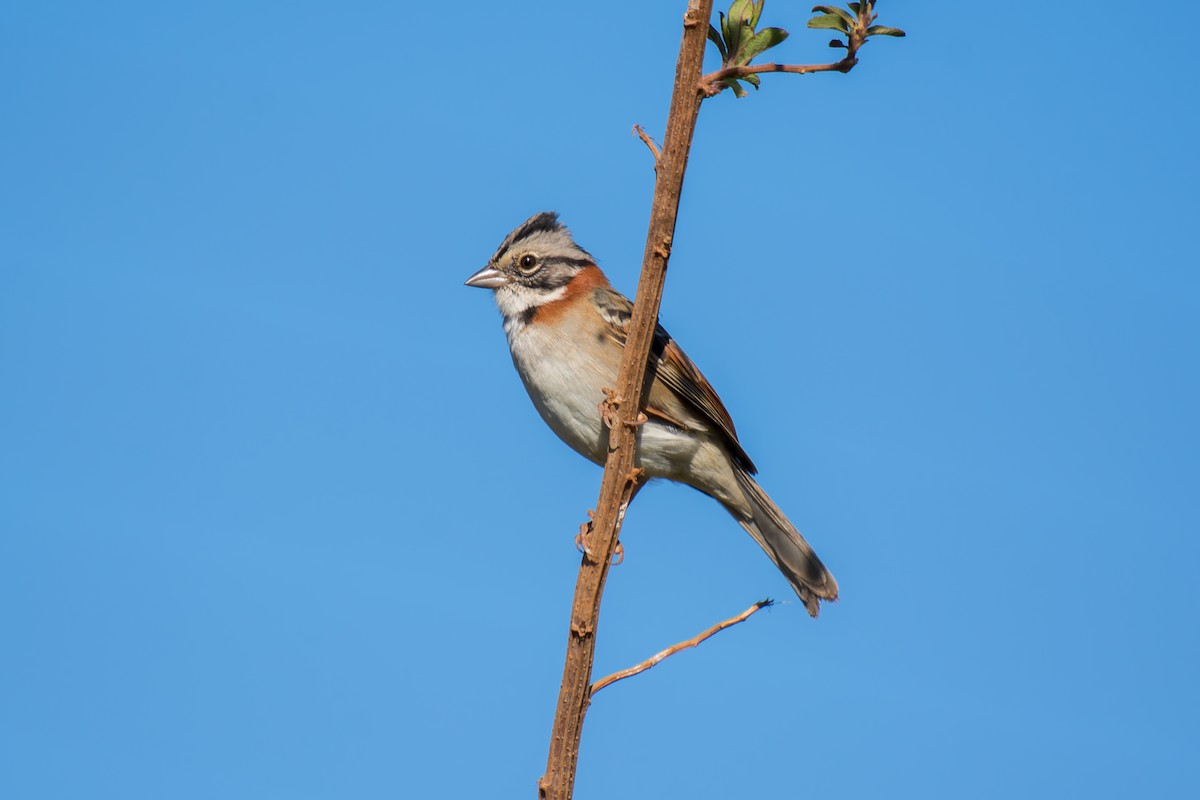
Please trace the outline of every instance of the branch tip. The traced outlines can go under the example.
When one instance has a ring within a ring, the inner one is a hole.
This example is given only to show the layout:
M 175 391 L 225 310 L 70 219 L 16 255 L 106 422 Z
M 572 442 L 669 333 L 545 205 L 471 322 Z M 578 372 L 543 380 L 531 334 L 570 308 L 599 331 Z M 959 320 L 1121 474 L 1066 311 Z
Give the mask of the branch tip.
M 659 162 L 661 159 L 661 149 L 639 124 L 635 124 L 632 129 L 646 145 L 650 150 L 655 160 L 654 167 L 657 172 Z

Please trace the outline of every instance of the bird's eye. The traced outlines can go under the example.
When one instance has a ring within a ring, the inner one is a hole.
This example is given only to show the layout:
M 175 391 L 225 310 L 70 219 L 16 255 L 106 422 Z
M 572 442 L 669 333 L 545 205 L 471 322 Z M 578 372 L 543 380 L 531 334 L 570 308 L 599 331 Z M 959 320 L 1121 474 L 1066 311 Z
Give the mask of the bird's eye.
M 518 269 L 526 275 L 530 275 L 537 271 L 540 265 L 536 256 L 532 254 L 524 254 L 518 261 Z

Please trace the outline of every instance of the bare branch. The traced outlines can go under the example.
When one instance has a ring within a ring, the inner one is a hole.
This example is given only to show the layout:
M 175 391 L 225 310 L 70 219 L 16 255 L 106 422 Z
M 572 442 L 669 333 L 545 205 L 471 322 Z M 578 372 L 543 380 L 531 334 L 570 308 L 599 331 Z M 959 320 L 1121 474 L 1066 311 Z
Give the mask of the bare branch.
M 661 159 L 661 152 L 658 146 L 639 124 L 634 124 L 633 130 L 652 152 L 655 160 L 655 169 L 657 170 L 658 164 Z
M 669 657 L 685 649 L 694 647 L 721 631 L 744 621 L 761 609 L 772 606 L 775 602 L 769 598 L 756 603 L 752 606 L 734 617 L 724 620 L 692 638 L 669 647 L 648 659 L 632 667 L 614 673 L 594 683 L 589 694 L 593 696 L 602 689 L 614 683 L 641 673 L 650 669 Z

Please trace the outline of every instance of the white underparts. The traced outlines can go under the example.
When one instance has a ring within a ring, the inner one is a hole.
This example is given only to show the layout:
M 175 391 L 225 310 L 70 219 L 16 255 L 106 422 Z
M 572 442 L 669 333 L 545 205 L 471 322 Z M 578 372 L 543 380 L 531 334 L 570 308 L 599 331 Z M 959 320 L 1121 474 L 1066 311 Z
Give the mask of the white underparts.
M 608 430 L 600 419 L 599 405 L 605 396 L 602 389 L 615 387 L 621 350 L 596 350 L 594 338 L 578 320 L 564 319 L 550 329 L 521 323 L 520 312 L 530 307 L 515 296 L 502 301 L 500 291 L 496 296 L 504 315 L 513 362 L 540 416 L 561 440 L 593 462 L 602 465 L 607 455 Z M 663 477 L 688 484 L 730 505 L 741 506 L 745 503 L 724 448 L 700 422 L 689 431 L 652 420 L 640 428 L 636 462 L 652 477 Z

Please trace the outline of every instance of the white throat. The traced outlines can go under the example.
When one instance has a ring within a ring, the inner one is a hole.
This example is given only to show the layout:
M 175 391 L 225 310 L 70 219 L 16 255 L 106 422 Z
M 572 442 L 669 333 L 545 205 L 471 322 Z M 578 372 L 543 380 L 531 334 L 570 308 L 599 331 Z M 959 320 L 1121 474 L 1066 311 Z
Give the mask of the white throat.
M 526 287 L 508 285 L 495 290 L 495 301 L 504 318 L 504 329 L 510 336 L 524 327 L 524 317 L 530 310 L 563 298 L 568 288 L 564 286 L 549 292 L 538 292 Z

